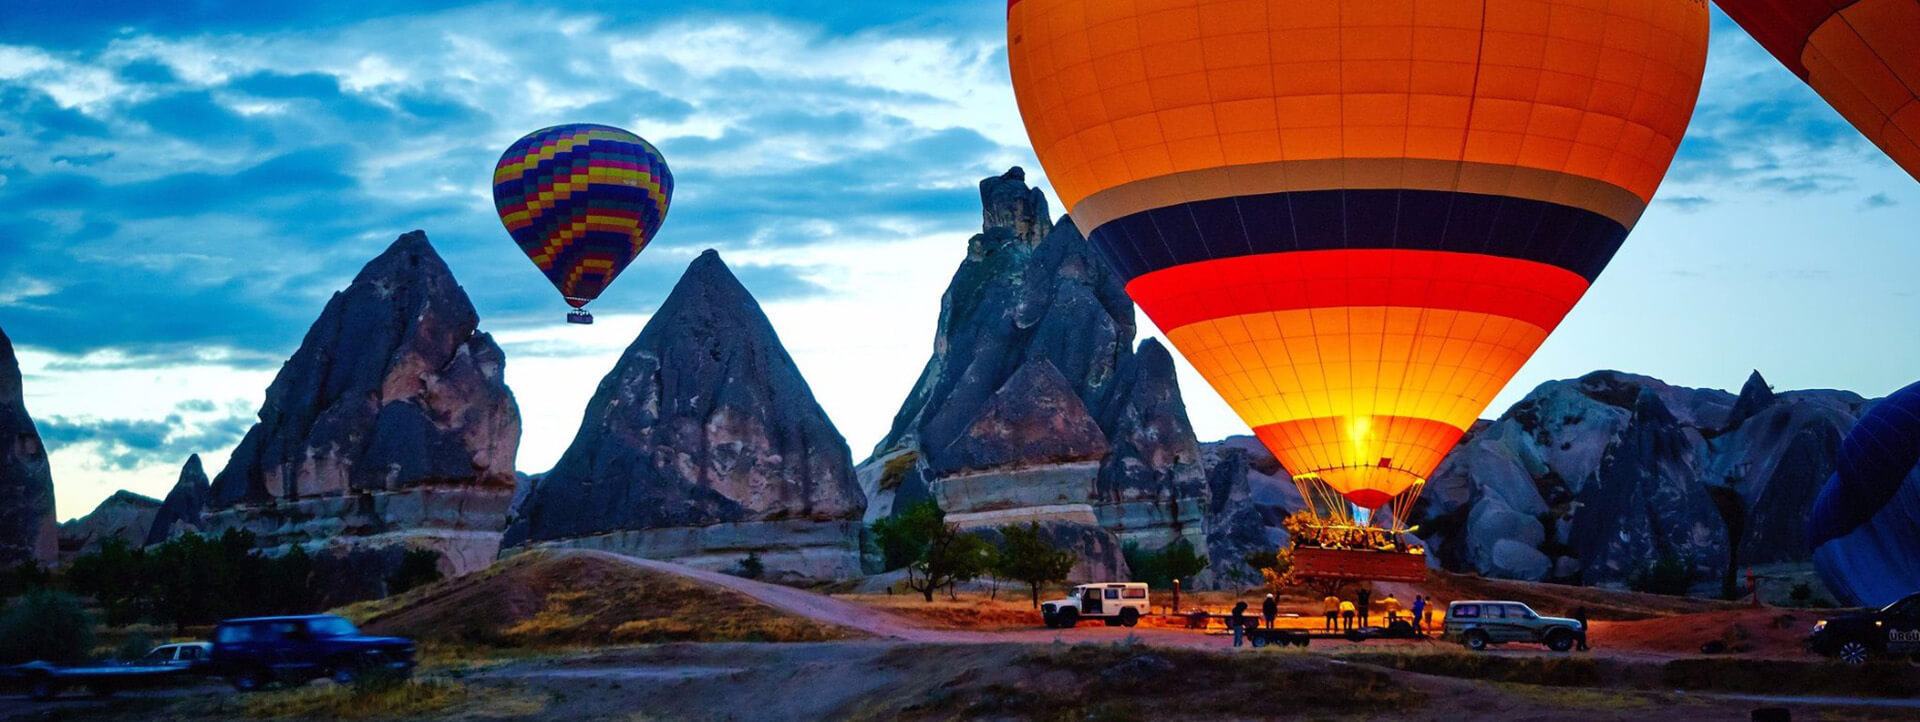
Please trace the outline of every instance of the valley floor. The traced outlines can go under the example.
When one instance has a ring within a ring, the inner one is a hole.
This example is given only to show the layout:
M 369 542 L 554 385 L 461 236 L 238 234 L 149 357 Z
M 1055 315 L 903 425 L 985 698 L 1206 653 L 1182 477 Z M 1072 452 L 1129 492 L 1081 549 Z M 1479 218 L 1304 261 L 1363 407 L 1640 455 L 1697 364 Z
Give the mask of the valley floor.
M 1654 714 L 1694 720 L 1746 720 L 1756 707 L 1785 706 L 1795 719 L 1913 719 L 1920 716 L 1920 667 L 1905 662 L 1847 668 L 1804 656 L 1790 647 L 1812 618 L 1779 619 L 1788 612 L 1721 605 L 1596 624 L 1594 652 L 1563 654 L 1519 646 L 1476 655 L 1442 642 L 1315 642 L 1311 648 L 1235 648 L 1221 630 L 1190 631 L 1176 620 L 1152 618 L 1133 630 L 1088 624 L 1068 631 L 1040 628 L 1025 597 L 965 595 L 932 603 L 900 595 L 827 595 L 659 563 L 577 550 L 474 581 L 460 581 L 376 608 L 366 626 L 422 621 L 423 609 L 472 618 L 471 594 L 550 567 L 570 563 L 599 580 L 622 568 L 645 572 L 620 588 L 629 595 L 640 581 L 697 585 L 811 624 L 798 642 L 577 643 L 528 649 L 429 641 L 426 664 L 414 682 L 383 688 L 340 688 L 326 683 L 243 696 L 211 684 L 105 700 L 76 697 L 40 704 L 0 698 L 0 719 L 202 720 L 213 719 L 627 720 L 1004 719 L 1143 719 L 1644 720 Z M 1697 640 L 1739 636 L 1746 653 L 1701 657 Z M 1224 607 L 1230 596 L 1190 594 L 1182 606 Z M 552 611 L 530 601 L 516 613 L 548 620 Z M 1285 626 L 1318 626 L 1318 618 L 1284 618 Z M 1288 600 L 1288 610 L 1311 612 L 1305 600 Z

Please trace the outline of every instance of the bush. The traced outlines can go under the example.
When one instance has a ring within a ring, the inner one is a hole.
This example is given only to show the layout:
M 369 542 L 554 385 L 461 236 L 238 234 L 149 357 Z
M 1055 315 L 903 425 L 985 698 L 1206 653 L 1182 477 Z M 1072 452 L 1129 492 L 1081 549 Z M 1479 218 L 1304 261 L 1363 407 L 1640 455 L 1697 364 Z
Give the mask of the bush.
M 756 552 L 751 552 L 740 561 L 737 576 L 749 579 L 761 579 L 765 573 L 764 562 Z
M 1651 565 L 1630 579 L 1629 586 L 1633 591 L 1677 596 L 1687 595 L 1695 576 L 1684 560 L 1674 550 L 1663 550 Z
M 92 621 L 86 613 L 79 598 L 67 593 L 41 589 L 26 594 L 0 614 L 0 664 L 11 664 L 37 660 L 68 662 L 82 659 L 93 649 Z
M 1813 597 L 1813 590 L 1810 584 L 1806 582 L 1796 583 L 1792 588 L 1789 595 L 1791 600 L 1797 605 L 1803 606 L 1809 603 Z
M 388 595 L 399 594 L 412 589 L 441 581 L 443 576 L 439 568 L 440 554 L 430 549 L 410 548 L 404 552 L 400 565 L 387 580 Z
M 94 598 L 104 611 L 107 625 L 118 627 L 144 620 L 177 628 L 210 623 L 229 617 L 310 612 L 322 607 L 314 560 L 299 546 L 279 557 L 267 557 L 255 548 L 254 534 L 230 529 L 217 539 L 188 534 L 147 549 L 134 548 L 119 540 L 110 538 L 97 552 L 76 558 L 67 568 L 66 579 L 72 591 Z

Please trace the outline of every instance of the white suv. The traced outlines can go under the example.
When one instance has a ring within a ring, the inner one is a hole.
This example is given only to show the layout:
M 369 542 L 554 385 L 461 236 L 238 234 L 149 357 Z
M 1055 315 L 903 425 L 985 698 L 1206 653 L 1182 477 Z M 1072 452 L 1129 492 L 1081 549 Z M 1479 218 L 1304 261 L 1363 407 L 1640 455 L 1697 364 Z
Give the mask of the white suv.
M 1146 583 L 1129 582 L 1078 585 L 1066 599 L 1050 601 L 1042 605 L 1043 622 L 1050 628 L 1071 628 L 1082 619 L 1102 619 L 1109 626 L 1135 626 L 1140 618 L 1149 612 L 1149 591 Z

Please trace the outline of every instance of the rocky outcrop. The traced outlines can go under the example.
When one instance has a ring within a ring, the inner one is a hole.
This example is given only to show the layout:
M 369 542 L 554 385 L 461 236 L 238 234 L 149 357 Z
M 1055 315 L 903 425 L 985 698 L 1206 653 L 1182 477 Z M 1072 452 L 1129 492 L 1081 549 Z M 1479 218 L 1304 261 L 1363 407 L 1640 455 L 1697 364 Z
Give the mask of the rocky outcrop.
M 64 565 L 76 557 L 95 552 L 111 538 L 136 548 L 142 546 L 162 505 L 162 501 L 121 489 L 105 500 L 87 515 L 61 523 L 58 536 L 60 562 Z
M 1289 539 L 1280 522 L 1287 516 L 1306 507 L 1291 479 L 1270 451 L 1254 437 L 1238 436 L 1201 446 L 1209 490 L 1206 518 L 1206 549 L 1213 585 L 1227 588 L 1251 586 L 1264 582 L 1260 574 L 1245 562 L 1250 555 L 1269 555 L 1287 546 Z
M 211 493 L 211 486 L 198 455 L 194 453 L 185 463 L 178 479 L 161 504 L 144 539 L 146 545 L 159 544 L 184 533 L 197 533 L 204 525 L 204 510 Z
M 896 512 L 907 498 L 937 498 L 953 520 L 971 528 L 1026 521 L 1096 524 L 1124 542 L 1157 549 L 1181 538 L 1205 546 L 1206 470 L 1181 402 L 1170 355 L 1154 340 L 1134 349 L 1134 308 L 1119 279 L 1094 254 L 1072 221 L 1050 222 L 1045 197 L 1016 169 L 980 183 L 984 222 L 945 293 L 933 353 L 888 433 L 857 473 L 869 500 L 868 521 Z M 1042 366 L 1052 372 L 1040 393 L 1031 389 Z
M 1859 396 L 1839 391 L 1773 391 L 1756 371 L 1738 394 L 1674 386 L 1643 376 L 1601 370 L 1578 379 L 1544 383 L 1496 420 L 1475 425 L 1433 475 L 1413 517 L 1438 562 L 1448 568 L 1506 578 L 1626 586 L 1664 554 L 1684 561 L 1697 592 L 1718 592 L 1734 570 L 1753 564 L 1806 564 L 1805 518 L 1820 484 L 1832 470 L 1833 448 L 1862 407 Z
M 866 502 L 855 479 L 847 445 L 818 403 L 755 300 L 712 250 L 696 259 L 596 391 L 577 436 L 559 461 L 527 494 L 505 532 L 509 551 L 544 546 L 589 547 L 719 569 L 731 568 L 750 552 L 759 555 L 768 575 L 778 578 L 839 579 L 859 574 L 860 522 Z
M 21 373 L 10 339 L 0 330 L 0 571 L 27 563 L 51 565 L 58 559 L 58 540 L 54 512 L 54 493 L 46 450 L 25 405 Z
M 516 404 L 504 381 L 504 355 L 488 334 L 478 331 L 477 311 L 422 232 L 407 233 L 364 267 L 347 288 L 335 294 L 268 389 L 259 417 L 212 483 L 202 523 L 209 534 L 236 527 L 253 532 L 270 551 L 297 544 L 320 556 L 362 560 L 342 566 L 367 593 L 383 592 L 382 564 L 396 563 L 405 548 L 427 548 L 441 554 L 443 574 L 459 575 L 484 567 L 495 558 L 505 514 L 513 494 L 520 421 Z

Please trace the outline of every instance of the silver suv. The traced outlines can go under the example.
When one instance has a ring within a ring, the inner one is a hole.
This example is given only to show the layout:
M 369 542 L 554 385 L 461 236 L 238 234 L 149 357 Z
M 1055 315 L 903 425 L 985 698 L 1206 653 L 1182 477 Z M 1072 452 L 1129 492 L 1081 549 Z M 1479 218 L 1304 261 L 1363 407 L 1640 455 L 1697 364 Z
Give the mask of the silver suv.
M 1557 652 L 1566 652 L 1572 648 L 1583 630 L 1580 622 L 1572 619 L 1541 616 L 1522 602 L 1473 600 L 1450 602 L 1444 623 L 1444 634 L 1447 639 L 1456 640 L 1474 651 L 1484 650 L 1489 644 L 1512 643 L 1540 643 Z

